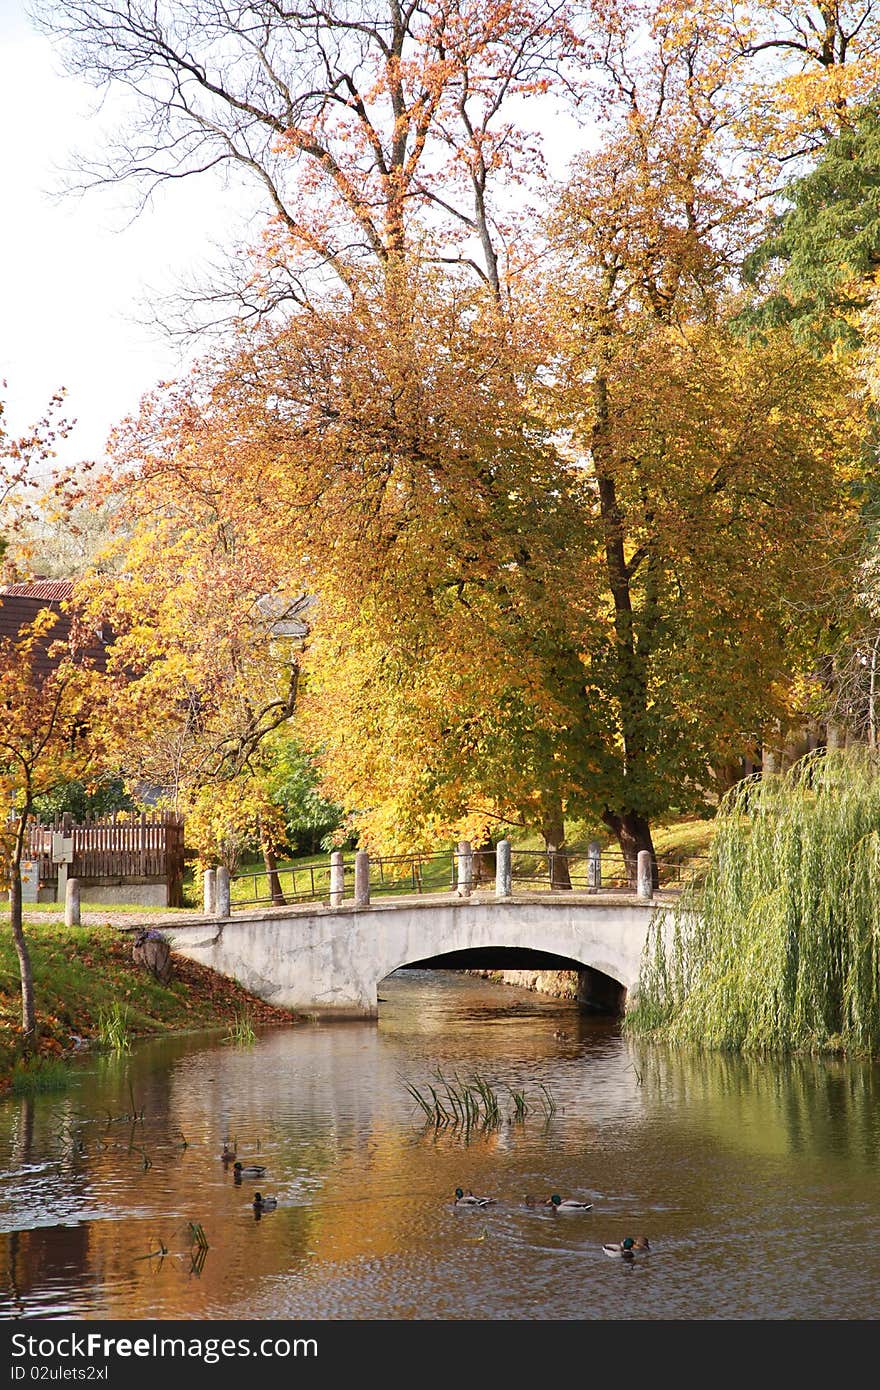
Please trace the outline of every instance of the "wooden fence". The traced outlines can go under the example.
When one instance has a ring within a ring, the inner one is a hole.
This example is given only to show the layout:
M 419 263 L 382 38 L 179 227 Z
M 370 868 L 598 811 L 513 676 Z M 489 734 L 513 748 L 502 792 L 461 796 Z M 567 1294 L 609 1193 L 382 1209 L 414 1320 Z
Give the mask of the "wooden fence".
M 40 884 L 57 880 L 58 864 L 53 861 L 53 835 L 72 840 L 72 860 L 67 865 L 67 876 L 97 883 L 122 880 L 162 880 L 168 885 L 168 906 L 182 906 L 182 885 L 184 862 L 184 817 L 176 812 L 118 814 L 100 819 L 87 817 L 84 823 L 73 823 L 69 815 L 58 816 L 50 823 L 33 822 L 29 827 L 26 857 L 39 863 Z

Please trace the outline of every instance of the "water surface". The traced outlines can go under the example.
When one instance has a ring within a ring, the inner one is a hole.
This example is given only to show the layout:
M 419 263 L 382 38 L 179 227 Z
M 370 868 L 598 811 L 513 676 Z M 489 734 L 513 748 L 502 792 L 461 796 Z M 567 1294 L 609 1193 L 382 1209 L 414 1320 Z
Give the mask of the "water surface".
M 382 983 L 379 1023 L 304 1024 L 263 1032 L 253 1047 L 236 1048 L 214 1033 L 141 1044 L 129 1058 L 84 1057 L 69 1093 L 0 1104 L 0 1317 L 328 1319 L 719 1319 L 875 1318 L 880 1307 L 878 1066 L 834 1060 L 771 1062 L 669 1052 L 628 1043 L 617 1024 L 578 1014 L 574 1006 L 451 972 L 401 971 Z M 515 1114 L 511 1091 L 525 1092 L 530 1113 L 484 1131 L 426 1127 L 404 1083 L 426 1090 L 438 1070 L 465 1079 L 476 1073 L 494 1085 L 506 1116 Z M 225 1136 L 234 1136 L 241 1156 L 266 1165 L 266 1178 L 237 1183 L 219 1158 Z M 565 1216 L 525 1206 L 525 1193 L 543 1197 L 554 1191 L 593 1202 L 591 1213 Z M 629 1266 L 603 1254 L 602 1243 L 647 1233 L 654 1252 Z M 498 1198 L 488 1211 L 455 1209 L 451 1199 L 457 1185 Z M 256 1188 L 278 1197 L 278 1208 L 256 1219 L 251 1201 Z M 203 1227 L 209 1249 L 193 1247 L 191 1222 Z M 542 1084 L 557 1107 L 548 1117 Z

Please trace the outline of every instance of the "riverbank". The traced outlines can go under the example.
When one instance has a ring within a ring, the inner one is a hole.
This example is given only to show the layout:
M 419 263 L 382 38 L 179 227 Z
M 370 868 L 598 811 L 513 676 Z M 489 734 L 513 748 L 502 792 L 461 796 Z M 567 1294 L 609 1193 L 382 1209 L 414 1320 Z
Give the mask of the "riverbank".
M 39 1031 L 38 1056 L 56 1060 L 100 1039 L 102 1019 L 107 1020 L 118 1003 L 125 1019 L 126 1032 L 132 1037 L 213 1027 L 227 1029 L 245 1016 L 253 1026 L 292 1025 L 295 1015 L 264 1002 L 235 983 L 196 963 L 173 955 L 173 977 L 166 987 L 132 959 L 132 935 L 122 930 L 121 913 L 111 923 L 105 919 L 68 929 L 58 917 L 26 922 L 26 933 L 32 961 Z M 19 1049 L 21 1012 L 18 963 L 10 932 L 0 930 L 0 1093 L 9 1089 Z M 161 921 L 151 914 L 150 925 L 161 928 Z

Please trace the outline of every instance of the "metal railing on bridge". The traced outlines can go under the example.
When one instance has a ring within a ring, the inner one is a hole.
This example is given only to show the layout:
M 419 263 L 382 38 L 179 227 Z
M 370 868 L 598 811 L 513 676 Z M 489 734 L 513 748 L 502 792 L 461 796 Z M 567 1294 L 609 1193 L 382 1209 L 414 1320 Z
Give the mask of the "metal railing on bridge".
M 362 904 L 376 897 L 498 890 L 498 849 L 474 849 L 465 841 L 456 848 L 433 853 L 418 851 L 403 855 L 332 854 L 326 861 L 305 865 L 282 865 L 272 870 L 250 870 L 230 876 L 231 909 L 315 902 L 336 905 L 353 898 Z M 524 891 L 633 892 L 638 887 L 622 852 L 592 845 L 585 851 L 541 851 L 510 848 L 510 892 Z M 658 881 L 651 886 L 662 891 L 679 891 L 687 881 L 704 874 L 709 860 L 703 855 L 659 855 L 655 857 Z M 357 860 L 362 862 L 358 881 Z

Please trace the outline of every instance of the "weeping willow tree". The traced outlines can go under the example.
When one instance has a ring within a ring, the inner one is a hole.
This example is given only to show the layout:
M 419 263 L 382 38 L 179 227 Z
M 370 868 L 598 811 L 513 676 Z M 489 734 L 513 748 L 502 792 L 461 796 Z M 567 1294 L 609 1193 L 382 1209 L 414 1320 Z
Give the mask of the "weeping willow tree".
M 880 1052 L 880 758 L 874 750 L 811 754 L 784 775 L 739 783 L 721 805 L 707 876 L 684 892 L 677 905 L 655 917 L 644 955 L 636 1005 L 627 1016 L 628 1030 L 673 1042 L 734 1050 L 844 1050 L 863 1053 Z

